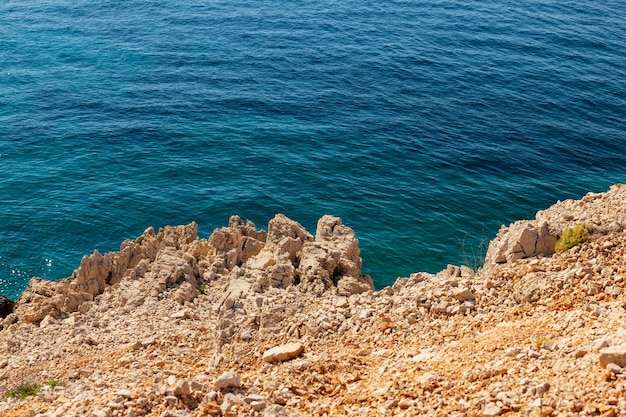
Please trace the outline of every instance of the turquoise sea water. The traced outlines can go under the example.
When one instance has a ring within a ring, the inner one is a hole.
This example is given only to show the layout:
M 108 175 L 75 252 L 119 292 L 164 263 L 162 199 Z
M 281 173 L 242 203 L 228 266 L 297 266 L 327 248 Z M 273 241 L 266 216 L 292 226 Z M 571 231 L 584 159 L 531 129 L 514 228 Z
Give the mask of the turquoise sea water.
M 360 239 L 365 272 L 370 272 L 379 288 L 414 271 L 438 271 L 450 263 L 460 264 L 485 239 L 492 239 L 501 224 L 532 217 L 535 212 L 563 199 L 607 189 L 611 183 L 626 181 L 626 3 L 621 0 L 553 0 L 315 1 L 140 0 L 90 2 L 83 0 L 4 0 L 0 5 L 0 293 L 18 297 L 32 275 L 53 279 L 69 276 L 84 254 L 117 250 L 123 239 L 137 237 L 146 228 L 198 221 L 203 238 L 235 213 L 263 227 L 279 211 L 315 230 L 316 220 L 324 214 L 340 215 Z

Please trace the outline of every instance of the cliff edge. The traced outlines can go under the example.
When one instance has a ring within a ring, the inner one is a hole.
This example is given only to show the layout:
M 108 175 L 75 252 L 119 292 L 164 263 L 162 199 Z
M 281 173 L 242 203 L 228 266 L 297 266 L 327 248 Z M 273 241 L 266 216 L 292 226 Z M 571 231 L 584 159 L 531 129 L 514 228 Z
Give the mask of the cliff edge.
M 321 217 L 314 237 L 298 223 L 280 214 L 270 221 L 266 232 L 234 215 L 226 228 L 216 229 L 209 239 L 198 239 L 197 224 L 146 230 L 139 238 L 123 242 L 118 252 L 86 256 L 70 278 L 54 282 L 33 278 L 23 295 L 0 323 L 0 392 L 11 394 L 0 399 L 0 413 L 4 416 L 304 416 L 315 415 L 404 416 L 427 415 L 486 416 L 509 415 L 626 415 L 626 297 L 626 186 L 616 185 L 606 192 L 560 202 L 529 219 L 502 228 L 489 247 L 483 269 L 451 266 L 437 274 L 417 273 L 397 280 L 393 286 L 375 291 L 370 277 L 361 273 L 361 260 L 355 232 L 333 216 Z M 555 254 L 555 243 L 569 228 L 582 225 L 588 239 Z M 23 387 L 31 386 L 35 395 L 18 399 Z

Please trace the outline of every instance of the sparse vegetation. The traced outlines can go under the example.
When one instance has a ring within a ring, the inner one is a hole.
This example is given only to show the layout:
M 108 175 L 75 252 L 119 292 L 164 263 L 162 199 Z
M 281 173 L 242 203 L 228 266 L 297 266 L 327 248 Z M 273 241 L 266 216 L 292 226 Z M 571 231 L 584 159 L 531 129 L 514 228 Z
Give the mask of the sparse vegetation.
M 473 245 L 469 247 L 469 252 L 466 248 L 466 240 L 468 236 L 466 234 L 461 242 L 463 261 L 464 265 L 470 268 L 474 271 L 477 271 L 484 266 L 487 246 L 488 244 L 486 237 L 481 238 L 477 245 Z
M 35 395 L 41 391 L 42 385 L 35 383 L 24 383 L 7 392 L 7 397 L 11 398 L 24 399 L 30 396 Z
M 44 385 L 49 386 L 53 389 L 57 387 L 64 387 L 68 384 L 66 382 L 55 380 L 49 380 L 43 384 L 33 383 L 23 383 L 19 385 L 13 389 L 8 391 L 5 395 L 9 398 L 16 398 L 20 400 L 27 398 L 27 397 L 36 395 L 40 392 Z
M 546 337 L 540 337 L 542 338 L 535 339 L 534 343 L 535 347 L 539 349 L 540 348 L 545 344 L 549 346 L 550 346 L 553 344 L 552 340 Z
M 63 381 L 51 380 L 46 382 L 43 384 L 53 388 L 58 387 L 63 387 L 67 386 L 67 383 Z
M 203 283 L 199 285 L 198 289 L 201 294 L 205 294 L 206 286 L 206 285 L 207 284 Z
M 585 224 L 581 224 L 569 228 L 563 231 L 563 232 L 557 241 L 555 247 L 555 252 L 562 252 L 567 250 L 575 246 L 590 242 L 590 238 L 588 233 L 585 228 Z

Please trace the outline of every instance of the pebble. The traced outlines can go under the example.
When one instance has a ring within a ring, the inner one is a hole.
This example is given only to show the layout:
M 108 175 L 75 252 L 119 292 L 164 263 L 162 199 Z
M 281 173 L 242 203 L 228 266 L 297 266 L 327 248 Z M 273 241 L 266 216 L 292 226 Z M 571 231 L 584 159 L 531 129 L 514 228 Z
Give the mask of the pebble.
M 502 409 L 498 406 L 495 404 L 491 402 L 485 404 L 483 409 L 482 412 L 482 416 L 485 417 L 494 417 L 499 415 L 502 413 Z
M 405 398 L 401 400 L 400 400 L 397 405 L 399 408 L 404 410 L 407 409 L 412 406 L 414 402 L 412 400 Z
M 626 344 L 620 344 L 622 345 L 612 346 L 601 350 L 599 359 L 601 366 L 606 367 L 609 363 L 613 363 L 622 367 L 626 367 Z
M 505 350 L 505 354 L 508 356 L 514 356 L 518 355 L 521 351 L 521 348 L 517 347 L 512 347 Z
M 616 364 L 611 362 L 612 363 L 607 364 L 606 367 L 607 370 L 614 374 L 621 374 L 622 372 L 622 367 Z
M 187 396 L 191 394 L 192 392 L 190 385 L 186 380 L 183 380 L 178 383 L 174 389 L 174 395 L 177 396 Z
M 298 342 L 277 346 L 266 351 L 263 355 L 263 360 L 270 363 L 274 362 L 285 361 L 296 357 L 300 355 L 304 350 L 304 346 Z
M 587 349 L 577 349 L 574 353 L 574 357 L 578 359 L 584 357 L 586 354 L 587 356 L 588 351 Z
M 224 389 L 231 388 L 241 388 L 241 383 L 240 378 L 237 372 L 224 372 L 214 383 L 214 388 L 219 391 Z
M 92 417 L 110 417 L 112 416 L 112 412 L 110 408 L 97 408 L 92 411 Z

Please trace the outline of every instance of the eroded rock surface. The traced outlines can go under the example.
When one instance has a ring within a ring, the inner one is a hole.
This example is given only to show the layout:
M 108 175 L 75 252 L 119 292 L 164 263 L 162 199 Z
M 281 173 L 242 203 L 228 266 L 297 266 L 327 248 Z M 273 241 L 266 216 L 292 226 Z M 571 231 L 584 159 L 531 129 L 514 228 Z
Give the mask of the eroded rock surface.
M 24 400 L 0 398 L 0 416 L 39 416 L 343 416 L 452 416 L 511 415 L 552 416 L 626 416 L 626 294 L 626 187 L 617 184 L 607 192 L 558 203 L 537 214 L 536 220 L 516 222 L 493 240 L 486 268 L 477 271 L 452 265 L 437 274 L 415 273 L 375 292 L 362 270 L 355 234 L 335 217 L 323 216 L 314 237 L 296 222 L 280 215 L 271 220 L 266 233 L 234 216 L 226 227 L 215 230 L 209 239 L 198 239 L 196 224 L 147 231 L 136 240 L 123 242 L 119 252 L 87 256 L 70 278 L 53 283 L 34 278 L 14 310 L 0 324 L 0 393 L 24 383 L 61 381 Z M 555 254 L 551 243 L 567 228 L 584 222 L 592 241 Z
M 119 251 L 102 255 L 97 251 L 83 258 L 78 269 L 68 278 L 54 283 L 33 277 L 20 299 L 16 310 L 10 320 L 36 323 L 49 315 L 54 317 L 88 308 L 95 297 L 112 286 L 122 292 L 117 303 L 121 305 L 128 303 L 135 307 L 145 302 L 147 298 L 156 298 L 167 289 L 174 287 L 173 297 L 181 304 L 192 301 L 199 293 L 198 288 L 204 283 L 226 277 L 239 298 L 243 289 L 260 293 L 271 287 L 286 288 L 296 284 L 301 291 L 320 294 L 335 287 L 344 296 L 374 290 L 372 279 L 361 274 L 362 264 L 354 231 L 344 225 L 338 217 L 326 216 L 319 220 L 317 240 L 303 226 L 279 213 L 269 222 L 268 231 L 258 230 L 252 222 L 243 222 L 237 215 L 230 218 L 228 227 L 216 229 L 208 240 L 198 239 L 198 226 L 194 223 L 185 226 L 165 227 L 156 234 L 152 228 L 147 229 L 138 239 L 123 242 Z

